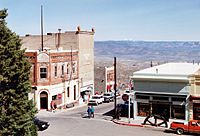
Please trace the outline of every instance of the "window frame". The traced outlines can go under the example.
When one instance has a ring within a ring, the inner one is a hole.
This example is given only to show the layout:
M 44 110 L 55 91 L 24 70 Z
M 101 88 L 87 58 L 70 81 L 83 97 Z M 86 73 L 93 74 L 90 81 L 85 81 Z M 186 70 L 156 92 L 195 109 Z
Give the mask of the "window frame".
M 40 79 L 44 79 L 47 78 L 48 74 L 47 68 L 45 67 L 40 67 Z M 43 70 L 44 70 L 44 71 L 43 72 Z M 44 76 L 44 77 L 43 78 L 43 76 Z

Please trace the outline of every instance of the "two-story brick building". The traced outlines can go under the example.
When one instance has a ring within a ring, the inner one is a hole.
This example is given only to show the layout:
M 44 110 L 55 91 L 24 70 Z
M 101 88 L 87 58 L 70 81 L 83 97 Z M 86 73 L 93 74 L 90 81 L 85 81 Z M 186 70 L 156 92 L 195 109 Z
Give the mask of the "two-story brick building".
M 65 104 L 70 103 L 77 101 L 79 97 L 78 82 L 78 51 L 75 50 L 71 51 L 66 51 L 68 50 L 63 51 L 47 50 L 42 51 L 33 51 L 27 50 L 25 54 L 26 56 L 30 58 L 30 61 L 32 65 L 31 69 L 31 73 L 30 77 L 32 85 L 33 90 L 29 96 L 29 98 L 34 100 L 36 103 L 36 107 L 39 109 L 50 109 L 50 104 L 52 100 L 55 101 L 55 102 L 57 106 L 61 106 Z
M 22 49 L 26 48 L 26 54 L 30 59 L 32 64 L 31 75 L 32 86 L 33 88 L 30 98 L 34 98 L 38 109 L 50 109 L 50 104 L 51 100 L 55 100 L 58 106 L 69 103 L 77 101 L 81 98 L 87 100 L 89 94 L 94 94 L 94 46 L 94 38 L 93 40 L 94 33 L 94 29 L 91 31 L 81 31 L 79 26 L 76 31 L 70 31 L 62 33 L 60 31 L 57 33 L 49 33 L 43 36 L 43 52 L 41 45 L 41 35 L 28 35 L 21 37 L 22 41 Z

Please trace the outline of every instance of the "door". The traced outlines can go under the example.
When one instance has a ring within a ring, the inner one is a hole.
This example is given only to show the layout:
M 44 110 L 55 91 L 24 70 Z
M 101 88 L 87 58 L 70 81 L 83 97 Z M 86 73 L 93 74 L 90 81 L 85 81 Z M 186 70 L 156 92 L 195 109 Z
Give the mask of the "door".
M 40 93 L 40 109 L 48 109 L 48 96 L 47 92 L 44 91 Z
M 170 115 L 170 105 L 166 104 L 153 103 L 152 106 L 152 114 L 157 114 L 163 116 L 167 121 L 169 119 Z

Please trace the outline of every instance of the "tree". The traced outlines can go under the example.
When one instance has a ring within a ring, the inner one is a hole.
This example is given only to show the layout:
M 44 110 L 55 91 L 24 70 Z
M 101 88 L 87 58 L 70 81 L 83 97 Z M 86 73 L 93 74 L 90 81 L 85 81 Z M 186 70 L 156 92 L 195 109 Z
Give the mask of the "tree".
M 26 50 L 21 50 L 21 41 L 17 35 L 8 28 L 5 19 L 7 16 L 7 10 L 3 9 L 4 10 L 0 10 L 0 136 L 37 136 L 37 127 L 33 124 L 33 119 L 36 113 L 36 110 L 32 100 L 28 100 L 28 94 L 31 90 L 31 84 L 29 78 L 30 71 L 31 65 L 27 59 L 24 54 Z

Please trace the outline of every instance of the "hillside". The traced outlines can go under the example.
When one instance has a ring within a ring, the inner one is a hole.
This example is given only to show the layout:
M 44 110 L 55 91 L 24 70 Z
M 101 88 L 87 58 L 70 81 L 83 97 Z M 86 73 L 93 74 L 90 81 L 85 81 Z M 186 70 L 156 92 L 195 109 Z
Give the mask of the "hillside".
M 168 62 L 193 62 L 193 61 L 197 63 L 200 62 L 200 44 L 199 42 L 181 41 L 96 41 L 94 50 L 95 54 L 95 84 L 99 83 L 103 78 L 104 80 L 104 75 L 103 70 L 105 66 L 111 66 L 113 63 L 113 58 L 117 56 L 117 78 L 122 82 L 128 82 L 129 78 L 132 74 L 135 71 L 149 67 L 150 67 L 151 61 L 153 62 L 153 65 L 156 65 Z M 101 90 L 103 89 L 99 89 L 97 90 Z

